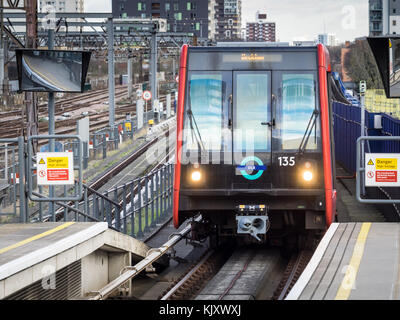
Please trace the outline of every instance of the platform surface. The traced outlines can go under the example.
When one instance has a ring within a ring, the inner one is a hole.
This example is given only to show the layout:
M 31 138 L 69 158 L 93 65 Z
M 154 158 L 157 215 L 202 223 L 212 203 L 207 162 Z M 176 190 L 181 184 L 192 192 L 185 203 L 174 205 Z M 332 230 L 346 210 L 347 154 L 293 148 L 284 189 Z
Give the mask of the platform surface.
M 306 268 L 286 299 L 291 300 L 394 300 L 400 299 L 400 263 L 399 259 L 400 237 L 400 223 L 334 223 L 328 230 Z
M 12 224 L 0 224 L 0 299 L 1 299 L 42 278 L 43 266 L 52 265 L 55 272 L 99 249 L 113 253 L 130 253 L 133 262 L 141 261 L 151 247 L 138 240 L 108 228 L 108 224 L 104 222 L 91 223 L 87 222 L 58 222 L 56 223 Z

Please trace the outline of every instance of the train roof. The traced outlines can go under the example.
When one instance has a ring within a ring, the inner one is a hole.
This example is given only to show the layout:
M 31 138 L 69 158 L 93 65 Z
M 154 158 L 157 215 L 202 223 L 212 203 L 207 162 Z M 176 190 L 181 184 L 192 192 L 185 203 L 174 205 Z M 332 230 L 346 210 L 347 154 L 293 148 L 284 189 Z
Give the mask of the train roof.
M 198 52 L 222 52 L 253 51 L 278 52 L 276 51 L 283 52 L 311 52 L 309 51 L 316 52 L 317 50 L 317 45 L 313 46 L 243 46 L 224 46 L 219 46 L 199 47 L 193 46 L 189 46 L 189 51 Z

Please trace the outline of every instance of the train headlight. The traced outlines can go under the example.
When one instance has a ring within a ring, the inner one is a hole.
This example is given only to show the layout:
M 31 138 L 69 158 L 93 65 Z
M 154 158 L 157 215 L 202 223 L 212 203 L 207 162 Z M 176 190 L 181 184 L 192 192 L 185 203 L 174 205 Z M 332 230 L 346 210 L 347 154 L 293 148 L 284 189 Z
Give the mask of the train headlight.
M 192 181 L 196 182 L 200 181 L 202 176 L 200 171 L 196 170 L 194 171 L 193 171 L 191 175 Z
M 306 182 L 310 182 L 313 178 L 313 173 L 311 171 L 307 170 L 303 172 L 303 178 Z

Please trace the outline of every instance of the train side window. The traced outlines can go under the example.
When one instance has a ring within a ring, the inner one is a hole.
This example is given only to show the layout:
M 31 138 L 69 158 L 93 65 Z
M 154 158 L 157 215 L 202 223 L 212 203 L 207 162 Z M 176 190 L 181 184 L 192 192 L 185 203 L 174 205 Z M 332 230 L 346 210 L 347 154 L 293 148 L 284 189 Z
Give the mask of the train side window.
M 298 150 L 303 139 L 309 139 L 304 150 L 314 151 L 318 149 L 320 134 L 320 120 L 318 113 L 314 113 L 317 105 L 317 100 L 315 78 L 314 73 L 281 73 L 281 79 L 278 92 L 277 121 L 278 126 L 273 138 L 280 139 L 280 150 Z M 305 135 L 309 123 L 313 126 L 310 134 Z

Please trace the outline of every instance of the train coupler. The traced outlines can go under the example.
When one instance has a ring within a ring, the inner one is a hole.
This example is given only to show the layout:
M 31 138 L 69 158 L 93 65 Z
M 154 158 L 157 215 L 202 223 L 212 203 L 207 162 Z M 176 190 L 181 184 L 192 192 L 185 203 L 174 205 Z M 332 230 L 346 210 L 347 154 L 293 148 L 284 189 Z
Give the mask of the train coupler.
M 260 234 L 266 234 L 269 228 L 269 218 L 267 212 L 267 207 L 264 205 L 239 205 L 237 208 L 237 213 L 236 217 L 237 225 L 237 234 L 247 234 L 253 237 L 260 242 L 263 241 L 257 236 Z

